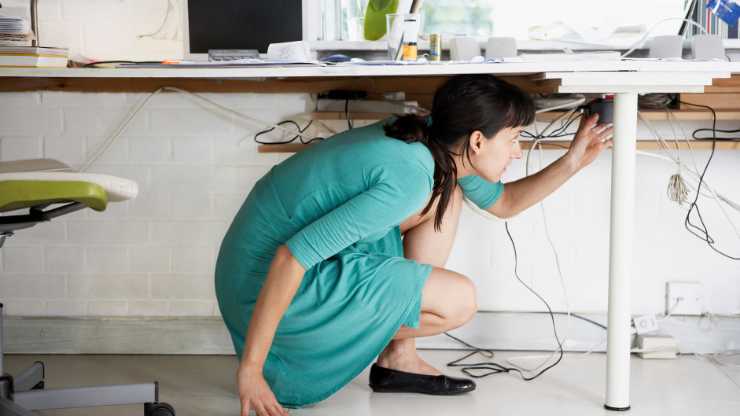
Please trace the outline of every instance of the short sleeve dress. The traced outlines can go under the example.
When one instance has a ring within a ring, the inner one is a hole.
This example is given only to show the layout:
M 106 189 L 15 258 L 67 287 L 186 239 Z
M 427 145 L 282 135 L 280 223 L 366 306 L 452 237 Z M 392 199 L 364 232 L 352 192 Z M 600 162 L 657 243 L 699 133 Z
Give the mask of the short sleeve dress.
M 422 288 L 433 267 L 404 258 L 400 223 L 425 206 L 431 194 L 433 183 L 434 159 L 423 143 L 408 143 L 384 136 L 383 121 L 336 135 L 292 156 L 274 167 L 255 184 L 233 221 L 221 244 L 215 271 L 216 294 L 220 310 L 238 356 L 242 356 L 247 328 L 258 296 L 277 248 L 284 243 L 306 271 L 297 292 L 279 324 L 264 367 L 264 375 L 279 402 L 285 407 L 298 407 L 322 401 L 350 382 L 378 356 L 401 326 L 418 327 Z M 467 176 L 458 180 L 467 198 L 482 208 L 490 207 L 503 192 L 503 184 L 489 182 L 477 176 Z

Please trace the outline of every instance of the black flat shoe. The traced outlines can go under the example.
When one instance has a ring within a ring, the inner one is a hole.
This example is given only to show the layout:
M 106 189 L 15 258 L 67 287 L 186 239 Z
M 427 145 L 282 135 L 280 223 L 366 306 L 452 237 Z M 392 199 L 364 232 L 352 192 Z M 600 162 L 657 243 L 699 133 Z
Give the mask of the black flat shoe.
M 374 392 L 402 392 L 417 393 L 433 395 L 456 395 L 461 394 L 475 390 L 476 386 L 473 380 L 461 378 L 455 378 L 442 375 L 436 376 L 403 372 L 378 366 L 377 364 L 373 364 L 371 368 L 369 385 Z

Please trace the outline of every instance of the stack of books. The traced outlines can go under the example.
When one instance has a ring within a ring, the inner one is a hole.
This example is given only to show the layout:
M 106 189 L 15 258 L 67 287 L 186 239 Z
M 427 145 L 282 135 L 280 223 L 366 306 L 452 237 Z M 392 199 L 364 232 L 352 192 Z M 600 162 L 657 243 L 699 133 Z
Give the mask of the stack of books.
M 0 67 L 66 67 L 68 63 L 68 49 L 58 48 L 30 46 L 34 37 L 34 35 L 26 18 L 22 17 L 0 15 Z
M 0 46 L 0 67 L 67 67 L 68 61 L 68 50 L 64 48 L 38 47 L 28 46 Z

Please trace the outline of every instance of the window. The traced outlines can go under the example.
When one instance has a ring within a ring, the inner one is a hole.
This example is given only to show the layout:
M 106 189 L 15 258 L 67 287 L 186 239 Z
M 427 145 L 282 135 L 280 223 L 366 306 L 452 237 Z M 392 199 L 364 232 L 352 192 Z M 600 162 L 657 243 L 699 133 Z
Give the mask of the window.
M 463 2 L 456 0 L 437 0 L 435 1 L 427 1 L 422 8 L 423 20 L 423 33 L 435 33 L 456 34 L 480 37 L 490 37 L 494 32 L 494 6 L 495 0 L 474 0 Z
M 426 0 L 422 8 L 423 18 L 422 33 L 435 33 L 464 35 L 485 38 L 492 36 L 510 36 L 523 40 L 543 34 L 553 37 L 567 35 L 568 30 L 575 32 L 591 41 L 603 40 L 610 36 L 627 36 L 612 33 L 617 27 L 629 25 L 641 25 L 645 28 L 667 17 L 683 17 L 687 0 L 572 0 L 564 1 L 536 0 Z M 357 39 L 361 32 L 362 16 L 369 0 L 323 0 L 323 20 L 325 39 Z M 652 34 L 676 34 L 681 23 L 675 21 L 662 23 Z
M 423 20 L 422 33 L 437 33 L 469 35 L 487 37 L 493 33 L 493 5 L 497 0 L 426 0 L 422 8 Z M 325 0 L 323 13 L 324 17 L 324 25 L 333 23 L 340 26 L 339 30 L 325 26 L 324 33 L 330 39 L 359 40 L 361 32 L 362 16 L 369 0 L 328 0 L 329 5 Z M 335 14 L 332 10 L 327 10 L 326 6 L 340 10 Z

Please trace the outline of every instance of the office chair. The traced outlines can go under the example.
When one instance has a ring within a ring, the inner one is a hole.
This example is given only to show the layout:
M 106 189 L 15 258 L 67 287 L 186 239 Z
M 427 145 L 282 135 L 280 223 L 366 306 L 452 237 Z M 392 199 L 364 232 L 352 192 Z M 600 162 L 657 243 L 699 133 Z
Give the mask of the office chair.
M 104 211 L 108 203 L 134 198 L 138 191 L 136 183 L 125 179 L 104 175 L 77 173 L 61 162 L 47 159 L 0 162 L 0 247 L 16 232 L 73 212 L 88 208 L 98 211 Z M 3 306 L 0 302 L 0 416 L 32 416 L 34 410 L 85 407 L 144 403 L 144 416 L 176 416 L 173 407 L 166 403 L 158 402 L 158 382 L 142 384 L 99 386 L 77 388 L 45 389 L 45 370 L 43 362 L 37 362 L 15 377 L 3 371 Z

